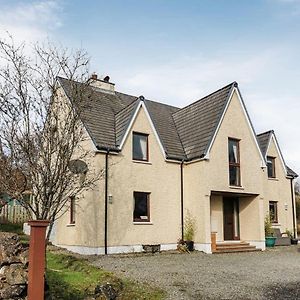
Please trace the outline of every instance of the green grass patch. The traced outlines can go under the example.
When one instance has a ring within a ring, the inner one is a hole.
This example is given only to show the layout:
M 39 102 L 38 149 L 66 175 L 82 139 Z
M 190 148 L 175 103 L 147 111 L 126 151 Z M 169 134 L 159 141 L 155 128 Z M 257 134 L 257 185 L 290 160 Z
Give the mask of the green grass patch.
M 110 283 L 118 292 L 118 299 L 131 300 L 138 299 L 151 300 L 159 300 L 164 298 L 165 293 L 161 290 L 148 285 L 135 282 L 125 279 L 121 279 L 117 277 L 112 273 L 90 265 L 87 260 L 75 258 L 74 256 L 51 252 L 47 252 L 47 280 L 49 287 L 49 292 L 51 295 L 52 299 L 80 300 L 83 299 L 89 295 L 93 295 L 96 285 L 101 284 Z

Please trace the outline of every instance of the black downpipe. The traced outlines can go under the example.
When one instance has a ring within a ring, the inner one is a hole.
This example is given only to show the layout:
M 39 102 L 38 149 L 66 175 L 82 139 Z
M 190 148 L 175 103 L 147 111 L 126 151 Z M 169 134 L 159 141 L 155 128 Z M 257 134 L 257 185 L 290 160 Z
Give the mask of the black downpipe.
M 107 247 L 108 233 L 108 225 L 107 227 L 108 221 L 108 162 L 109 150 L 107 150 L 105 160 L 105 218 L 104 239 L 105 251 L 105 255 L 107 255 L 107 251 L 108 245 Z
M 181 236 L 182 242 L 184 239 L 184 194 L 183 187 L 184 189 L 183 182 L 183 161 L 182 161 L 180 166 L 181 180 Z
M 292 201 L 292 205 L 293 221 L 293 230 L 294 234 L 293 235 L 295 239 L 296 237 L 296 233 L 297 231 L 295 219 L 295 212 L 294 197 L 293 181 L 293 179 L 290 179 L 291 185 L 291 191 Z

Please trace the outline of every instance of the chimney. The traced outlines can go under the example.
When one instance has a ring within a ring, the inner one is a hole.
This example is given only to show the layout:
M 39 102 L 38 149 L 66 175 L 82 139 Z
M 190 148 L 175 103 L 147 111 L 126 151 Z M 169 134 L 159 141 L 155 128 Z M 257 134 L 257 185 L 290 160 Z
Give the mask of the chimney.
M 96 73 L 93 73 L 90 78 L 90 85 L 97 88 L 101 89 L 110 93 L 114 93 L 115 91 L 115 84 L 110 82 L 110 78 L 109 76 L 105 76 L 104 79 L 98 79 L 98 77 Z

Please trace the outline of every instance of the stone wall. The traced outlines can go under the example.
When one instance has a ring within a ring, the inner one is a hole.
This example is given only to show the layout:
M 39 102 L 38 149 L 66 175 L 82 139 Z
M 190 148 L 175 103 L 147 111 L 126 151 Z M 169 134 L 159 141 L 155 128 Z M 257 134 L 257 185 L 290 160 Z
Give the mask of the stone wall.
M 28 278 L 27 280 L 28 264 L 28 248 L 26 248 L 20 243 L 18 235 L 16 234 L 4 232 L 0 232 L 0 299 L 13 300 L 17 300 L 26 299 L 27 291 L 27 286 Z

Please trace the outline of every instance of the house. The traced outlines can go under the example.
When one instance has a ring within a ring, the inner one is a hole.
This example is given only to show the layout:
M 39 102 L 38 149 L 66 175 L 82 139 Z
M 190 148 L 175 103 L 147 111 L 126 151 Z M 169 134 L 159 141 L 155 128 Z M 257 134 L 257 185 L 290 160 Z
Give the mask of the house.
M 142 96 L 136 97 L 115 91 L 115 85 L 107 78 L 100 80 L 94 75 L 89 89 L 93 90 L 90 108 L 85 111 L 82 119 L 88 138 L 84 146 L 92 151 L 91 161 L 96 169 L 105 171 L 105 178 L 99 182 L 95 188 L 78 196 L 78 206 L 72 200 L 65 214 L 57 221 L 54 243 L 75 252 L 87 254 L 118 253 L 123 252 L 142 251 L 142 245 L 160 244 L 162 250 L 176 249 L 178 239 L 182 237 L 185 216 L 189 214 L 195 221 L 196 232 L 194 240 L 196 249 L 211 254 L 211 233 L 216 232 L 217 243 L 228 241 L 245 241 L 259 249 L 265 250 L 264 220 L 267 215 L 271 214 L 274 227 L 279 228 L 283 233 L 286 229 L 295 230 L 295 206 L 293 182 L 298 175 L 286 165 L 274 132 L 270 131 L 256 135 L 237 83 L 234 82 L 183 108 L 179 108 L 146 99 Z M 58 77 L 61 93 L 61 101 L 71 101 L 70 81 Z

